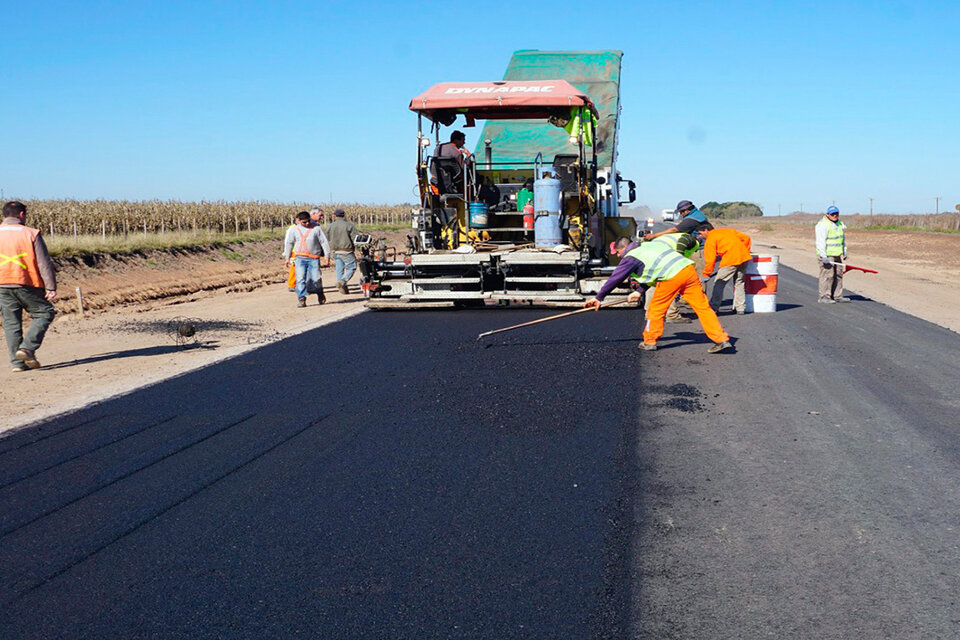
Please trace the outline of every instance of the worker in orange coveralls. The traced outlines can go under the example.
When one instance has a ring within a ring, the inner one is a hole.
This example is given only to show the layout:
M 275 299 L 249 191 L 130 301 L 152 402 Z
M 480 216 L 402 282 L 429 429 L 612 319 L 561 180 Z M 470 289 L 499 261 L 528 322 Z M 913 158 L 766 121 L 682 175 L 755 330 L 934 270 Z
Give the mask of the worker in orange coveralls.
M 693 261 L 684 256 L 683 252 L 698 247 L 697 240 L 689 234 L 683 234 L 675 245 L 663 239 L 647 241 L 626 252 L 614 271 L 598 292 L 595 298 L 586 302 L 584 307 L 599 310 L 604 297 L 628 278 L 638 288 L 627 297 L 628 302 L 638 303 L 648 287 L 655 286 L 653 297 L 648 308 L 643 336 L 644 340 L 639 346 L 642 350 L 653 351 L 657 349 L 657 341 L 663 334 L 665 316 L 671 303 L 679 292 L 696 313 L 706 334 L 715 344 L 708 348 L 708 353 L 719 353 L 732 348 L 729 338 L 710 306 L 702 289 Z
M 738 315 L 744 314 L 746 301 L 745 284 L 745 274 L 747 266 L 751 260 L 751 237 L 732 228 L 710 228 L 700 234 L 704 241 L 704 256 L 705 264 L 702 276 L 705 280 L 711 276 L 718 256 L 720 261 L 710 298 L 710 305 L 714 312 L 719 312 L 726 283 L 733 279 L 733 308 Z

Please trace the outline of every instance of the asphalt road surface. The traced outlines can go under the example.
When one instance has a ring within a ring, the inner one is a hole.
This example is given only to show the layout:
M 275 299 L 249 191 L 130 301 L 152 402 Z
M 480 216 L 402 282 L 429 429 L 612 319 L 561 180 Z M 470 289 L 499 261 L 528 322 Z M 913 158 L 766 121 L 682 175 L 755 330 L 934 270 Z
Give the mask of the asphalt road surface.
M 720 317 L 738 347 L 734 354 L 710 355 L 698 325 L 670 326 L 658 352 L 639 353 L 640 312 L 604 310 L 476 342 L 477 332 L 550 314 L 536 310 L 364 314 L 0 439 L 0 639 L 20 638 L 954 638 L 960 636 L 960 442 L 958 435 L 960 336 L 864 299 L 847 305 L 815 305 L 815 281 L 785 269 L 778 314 Z

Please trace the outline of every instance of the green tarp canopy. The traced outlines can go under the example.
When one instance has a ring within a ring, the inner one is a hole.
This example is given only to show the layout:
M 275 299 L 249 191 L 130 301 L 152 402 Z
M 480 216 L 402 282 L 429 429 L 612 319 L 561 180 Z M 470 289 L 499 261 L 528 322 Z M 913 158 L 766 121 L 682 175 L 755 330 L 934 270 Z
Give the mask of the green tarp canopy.
M 553 52 L 525 50 L 514 53 L 503 79 L 525 81 L 563 79 L 589 96 L 599 112 L 596 146 L 599 168 L 612 165 L 619 109 L 619 87 L 622 51 L 559 51 Z M 550 164 L 556 154 L 577 154 L 577 146 L 570 142 L 566 131 L 543 120 L 492 120 L 486 121 L 474 152 L 481 167 L 484 159 L 484 140 L 491 139 L 493 163 L 531 162 L 538 153 L 542 152 L 545 163 Z

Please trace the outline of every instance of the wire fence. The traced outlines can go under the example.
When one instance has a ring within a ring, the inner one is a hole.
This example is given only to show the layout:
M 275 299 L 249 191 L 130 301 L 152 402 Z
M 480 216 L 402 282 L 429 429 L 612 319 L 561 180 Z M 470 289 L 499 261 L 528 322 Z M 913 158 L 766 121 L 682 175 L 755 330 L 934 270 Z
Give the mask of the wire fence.
M 51 236 L 69 236 L 100 235 L 104 237 L 137 234 L 210 231 L 224 234 L 248 231 L 266 231 L 292 224 L 296 213 L 310 210 L 314 205 L 299 203 L 279 203 L 258 201 L 242 202 L 216 201 L 211 202 L 74 200 L 25 200 L 29 225 L 40 229 Z M 346 210 L 347 217 L 359 225 L 406 225 L 411 220 L 411 205 L 380 205 L 340 203 L 321 206 L 328 222 L 335 208 Z

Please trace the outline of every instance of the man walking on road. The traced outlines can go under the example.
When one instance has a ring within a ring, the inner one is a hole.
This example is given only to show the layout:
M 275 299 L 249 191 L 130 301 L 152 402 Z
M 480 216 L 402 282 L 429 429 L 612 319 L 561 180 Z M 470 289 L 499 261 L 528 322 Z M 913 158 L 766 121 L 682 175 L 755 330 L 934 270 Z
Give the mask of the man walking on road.
M 639 348 L 649 351 L 657 350 L 656 342 L 662 336 L 664 328 L 664 318 L 672 301 L 679 292 L 695 311 L 707 335 L 715 344 L 708 349 L 708 353 L 718 353 L 732 348 L 729 338 L 710 306 L 702 289 L 693 261 L 681 254 L 697 247 L 697 240 L 689 234 L 683 234 L 676 244 L 659 239 L 643 243 L 627 252 L 615 270 L 597 293 L 596 298 L 585 303 L 584 307 L 599 310 L 603 298 L 629 277 L 640 289 L 627 296 L 630 303 L 639 302 L 645 290 L 652 286 L 656 286 L 646 317 L 647 321 L 643 334 L 644 340 Z
M 349 290 L 347 284 L 356 270 L 357 265 L 356 260 L 354 239 L 360 233 L 354 223 L 345 219 L 345 211 L 337 208 L 334 212 L 334 219 L 326 229 L 326 234 L 329 239 L 332 248 L 336 271 L 337 286 L 341 293 L 348 294 Z
M 0 224 L 0 310 L 2 314 L 5 337 L 8 346 L 13 372 L 19 372 L 42 367 L 35 355 L 55 314 L 51 301 L 55 299 L 57 287 L 55 270 L 39 230 L 25 226 L 26 206 L 20 202 L 12 201 L 3 205 L 3 220 Z M 24 337 L 22 323 L 22 314 L 25 309 L 31 318 L 30 327 Z
M 840 212 L 836 206 L 830 206 L 824 216 L 817 224 L 815 228 L 815 243 L 819 266 L 819 293 L 818 302 L 827 304 L 851 302 L 849 298 L 843 296 L 843 276 L 845 268 L 843 262 L 847 256 L 847 247 L 845 241 L 845 224 L 839 221 Z
M 733 308 L 738 315 L 744 314 L 746 298 L 745 289 L 745 270 L 751 259 L 751 239 L 748 235 L 729 228 L 707 230 L 704 243 L 704 255 L 705 265 L 701 276 L 705 279 L 711 277 L 718 255 L 721 259 L 710 297 L 710 306 L 715 312 L 719 312 L 726 283 L 733 280 Z
M 285 239 L 283 253 L 287 267 L 294 263 L 296 278 L 296 290 L 299 307 L 306 307 L 306 295 L 312 290 L 317 293 L 318 304 L 324 304 L 326 300 L 324 295 L 320 270 L 320 258 L 325 257 L 325 266 L 329 266 L 331 249 L 326 236 L 320 226 L 311 226 L 311 215 L 304 211 L 296 215 L 297 224 L 288 229 Z

